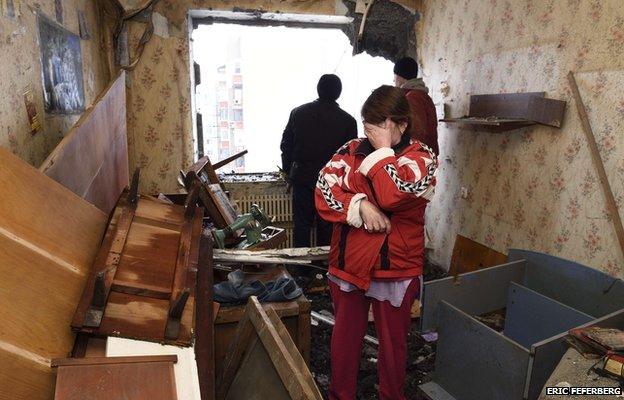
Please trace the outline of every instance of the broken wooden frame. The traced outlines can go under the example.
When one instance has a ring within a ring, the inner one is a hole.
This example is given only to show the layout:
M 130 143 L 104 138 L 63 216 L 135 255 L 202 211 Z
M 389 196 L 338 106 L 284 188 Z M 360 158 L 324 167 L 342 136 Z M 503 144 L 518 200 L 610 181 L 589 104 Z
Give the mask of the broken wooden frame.
M 157 356 L 107 357 L 101 357 L 54 359 L 51 363 L 52 367 L 57 369 L 55 400 L 67 400 L 87 398 L 91 400 L 102 400 L 131 398 L 135 400 L 177 400 L 175 377 L 173 365 L 177 362 L 177 356 L 173 355 Z
M 421 331 L 437 329 L 439 335 L 433 381 L 419 387 L 430 399 L 439 400 L 506 399 L 538 399 L 543 386 L 567 348 L 565 338 L 569 329 L 595 321 L 612 313 L 624 312 L 624 283 L 597 270 L 569 261 L 541 253 L 511 249 L 507 264 L 459 275 L 457 281 L 453 276 L 424 283 Z M 479 322 L 474 316 L 507 307 L 504 331 L 498 332 Z
M 107 336 L 117 336 L 189 346 L 191 342 L 191 334 L 195 286 L 203 212 L 189 199 L 186 207 L 167 204 L 152 198 L 138 196 L 138 169 L 134 176 L 130 191 L 120 201 L 115 211 L 93 266 L 90 277 L 72 322 L 72 328 L 79 332 Z M 191 198 L 197 194 L 192 191 L 187 197 Z
M 265 310 L 255 297 L 251 297 L 245 310 L 245 314 L 240 322 L 226 358 L 223 373 L 219 380 L 216 399 L 240 400 L 283 399 L 323 399 L 306 364 L 276 312 L 270 306 Z

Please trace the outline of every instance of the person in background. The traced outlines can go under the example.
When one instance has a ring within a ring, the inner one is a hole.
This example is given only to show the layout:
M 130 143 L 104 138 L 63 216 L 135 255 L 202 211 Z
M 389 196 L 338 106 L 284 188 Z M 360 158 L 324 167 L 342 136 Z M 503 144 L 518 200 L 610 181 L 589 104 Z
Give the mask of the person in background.
M 282 168 L 292 186 L 293 199 L 294 247 L 309 247 L 311 229 L 316 219 L 317 227 L 317 245 L 322 247 L 330 244 L 332 225 L 319 218 L 314 205 L 314 189 L 320 170 L 342 144 L 357 137 L 357 125 L 355 119 L 339 107 L 337 102 L 342 90 L 341 81 L 337 75 L 327 74 L 320 77 L 317 85 L 318 99 L 293 109 L 283 134 L 281 143 L 282 159 Z
M 398 60 L 394 66 L 394 77 L 395 86 L 405 90 L 412 114 L 412 137 L 424 143 L 433 149 L 436 154 L 439 154 L 438 137 L 437 127 L 438 121 L 435 106 L 431 98 L 428 94 L 429 90 L 425 85 L 422 79 L 418 77 L 418 64 L 412 57 L 405 57 Z
M 379 400 L 405 400 L 404 387 L 407 356 L 407 336 L 411 326 L 411 307 L 419 295 L 424 262 L 424 214 L 427 204 L 433 195 L 438 162 L 435 153 L 419 141 L 410 137 L 411 111 L 403 90 L 385 84 L 374 91 L 361 108 L 366 139 L 355 139 L 342 146 L 321 171 L 316 188 L 315 204 L 322 218 L 335 224 L 330 248 L 328 280 L 334 309 L 335 321 L 331 341 L 331 377 L 329 393 L 329 400 L 356 400 L 357 380 L 363 340 L 368 324 L 368 312 L 372 304 L 375 327 L 380 342 L 378 356 Z

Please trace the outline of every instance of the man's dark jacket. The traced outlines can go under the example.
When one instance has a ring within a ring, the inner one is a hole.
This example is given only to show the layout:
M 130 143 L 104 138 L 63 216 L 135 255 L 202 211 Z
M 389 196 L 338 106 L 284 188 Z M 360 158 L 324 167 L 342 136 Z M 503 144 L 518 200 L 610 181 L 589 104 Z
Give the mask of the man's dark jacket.
M 292 183 L 310 186 L 314 186 L 320 170 L 331 158 L 338 149 L 346 142 L 357 137 L 357 125 L 355 119 L 349 114 L 340 108 L 335 101 L 322 99 L 318 99 L 293 109 L 283 135 L 281 143 L 282 159 L 282 167 L 285 173 L 289 176 Z

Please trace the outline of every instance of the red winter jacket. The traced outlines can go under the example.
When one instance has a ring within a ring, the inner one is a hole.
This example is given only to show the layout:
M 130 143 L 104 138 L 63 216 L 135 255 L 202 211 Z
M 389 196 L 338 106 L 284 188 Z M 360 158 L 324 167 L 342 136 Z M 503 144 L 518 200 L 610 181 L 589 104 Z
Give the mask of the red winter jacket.
M 404 135 L 401 143 L 394 147 L 375 150 L 367 139 L 355 139 L 347 143 L 340 149 L 320 172 L 316 188 L 315 201 L 318 212 L 323 219 L 334 223 L 329 259 L 330 273 L 365 290 L 369 287 L 371 279 L 392 279 L 416 277 L 422 274 L 424 259 L 424 214 L 427 203 L 434 193 L 435 178 L 438 162 L 434 152 L 423 144 Z M 368 199 L 384 212 L 391 220 L 391 233 L 370 233 L 365 230 L 359 212 L 359 207 L 361 199 Z

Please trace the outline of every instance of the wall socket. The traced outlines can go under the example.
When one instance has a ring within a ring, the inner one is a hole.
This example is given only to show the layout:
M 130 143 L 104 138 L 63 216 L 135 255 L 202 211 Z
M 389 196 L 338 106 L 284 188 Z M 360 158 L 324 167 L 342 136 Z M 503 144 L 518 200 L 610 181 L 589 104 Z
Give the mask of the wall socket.
M 465 187 L 461 187 L 460 191 L 460 195 L 462 199 L 467 199 L 468 197 L 468 188 Z

